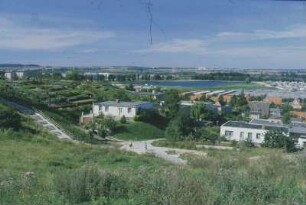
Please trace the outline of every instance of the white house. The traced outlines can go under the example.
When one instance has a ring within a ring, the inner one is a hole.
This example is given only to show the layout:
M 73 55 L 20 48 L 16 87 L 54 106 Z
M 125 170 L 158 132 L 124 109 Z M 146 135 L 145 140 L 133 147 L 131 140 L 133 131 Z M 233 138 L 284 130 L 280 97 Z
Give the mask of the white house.
M 306 143 L 306 123 L 299 123 L 295 122 L 285 126 L 281 122 L 273 120 L 258 119 L 254 119 L 249 122 L 237 121 L 229 121 L 222 125 L 220 129 L 220 135 L 224 137 L 229 140 L 242 141 L 249 139 L 256 144 L 260 144 L 264 142 L 264 138 L 265 134 L 268 130 L 278 129 L 283 131 L 288 137 L 292 137 L 295 141 L 295 146 L 298 148 L 303 148 Z
M 10 80 L 15 80 L 17 77 L 15 72 L 5 72 L 4 76 L 5 78 L 6 79 L 12 81 Z
M 293 101 L 288 104 L 294 109 L 302 109 L 302 106 L 300 100 L 297 98 L 295 98 L 294 101 Z
M 281 130 L 285 133 L 288 134 L 289 131 L 287 127 L 277 124 L 266 122 L 266 124 L 262 124 L 259 122 L 256 123 L 239 121 L 229 121 L 227 122 L 221 126 L 220 131 L 220 135 L 225 137 L 228 140 L 241 141 L 250 140 L 254 143 L 256 144 L 260 144 L 264 142 L 265 133 L 269 130 L 273 129 L 277 129 Z
M 24 77 L 24 72 L 22 71 L 16 71 L 15 73 L 17 78 L 19 79 L 23 79 Z
M 112 116 L 116 118 L 120 118 L 124 116 L 128 118 L 132 118 L 136 116 L 139 112 L 140 110 L 145 109 L 149 109 L 153 108 L 153 104 L 150 102 L 130 102 L 110 101 L 105 101 L 107 102 L 94 103 L 92 108 L 93 114 L 94 117 L 102 114 L 106 116 Z
M 12 80 L 22 79 L 26 76 L 25 75 L 24 71 L 12 71 L 10 72 L 5 72 L 4 76 L 5 78 L 6 79 L 11 81 Z

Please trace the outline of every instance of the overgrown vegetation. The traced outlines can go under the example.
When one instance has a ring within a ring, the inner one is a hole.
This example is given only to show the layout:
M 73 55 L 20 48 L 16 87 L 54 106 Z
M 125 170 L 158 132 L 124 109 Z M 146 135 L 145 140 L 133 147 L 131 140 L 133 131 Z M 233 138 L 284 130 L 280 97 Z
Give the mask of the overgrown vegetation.
M 123 204 L 135 205 L 140 204 L 167 204 L 171 205 L 202 204 L 306 204 L 306 188 L 304 184 L 306 177 L 305 158 L 296 154 L 289 157 L 278 149 L 252 149 L 246 148 L 239 151 L 227 151 L 204 149 L 207 153 L 207 157 L 183 156 L 189 160 L 189 165 L 185 167 L 179 167 L 169 164 L 150 155 L 140 155 L 121 151 L 109 145 L 100 146 L 62 142 L 56 140 L 34 123 L 32 119 L 21 117 L 21 126 L 19 131 L 11 128 L 0 129 L 0 156 L 1 160 L 0 167 L 0 203 L 8 204 Z M 145 123 L 141 122 L 132 123 L 128 122 L 125 126 L 137 126 Z M 148 129 L 142 125 L 140 133 Z

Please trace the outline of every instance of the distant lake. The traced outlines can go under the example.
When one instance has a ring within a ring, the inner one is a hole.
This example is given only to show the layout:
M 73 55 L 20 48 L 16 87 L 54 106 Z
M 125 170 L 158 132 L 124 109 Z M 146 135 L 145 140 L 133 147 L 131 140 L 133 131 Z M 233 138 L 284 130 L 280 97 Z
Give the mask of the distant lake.
M 182 87 L 213 87 L 225 85 L 234 82 L 222 81 L 191 81 L 193 80 L 185 81 L 181 81 L 177 80 L 179 81 L 156 81 L 140 82 L 139 84 L 143 85 L 146 84 L 156 86 L 165 86 Z

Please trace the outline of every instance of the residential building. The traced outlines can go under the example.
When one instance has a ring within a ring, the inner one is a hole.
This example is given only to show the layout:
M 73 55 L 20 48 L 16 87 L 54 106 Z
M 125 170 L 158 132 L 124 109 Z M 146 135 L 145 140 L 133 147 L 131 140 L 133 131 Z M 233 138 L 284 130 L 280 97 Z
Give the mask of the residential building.
M 298 111 L 291 111 L 290 114 L 295 117 L 302 119 L 304 122 L 306 119 L 306 112 Z
M 268 118 L 270 113 L 269 107 L 270 109 L 270 103 L 268 103 L 260 101 L 250 101 L 249 100 L 248 105 L 250 109 L 250 117 L 251 119 Z
M 277 108 L 270 108 L 269 115 L 270 115 L 270 119 L 281 119 L 282 117 L 281 113 L 281 109 Z
M 260 124 L 260 122 L 257 122 L 258 124 L 250 122 L 238 121 L 228 121 L 221 126 L 220 131 L 220 135 L 225 137 L 227 140 L 242 141 L 250 140 L 254 143 L 256 144 L 260 144 L 264 142 L 265 133 L 270 130 L 276 129 L 278 130 L 282 130 L 285 134 L 289 135 L 289 130 L 287 127 L 277 124 L 267 122 L 265 125 Z
M 190 95 L 190 100 L 199 100 L 202 96 L 206 96 L 206 94 L 212 92 L 207 90 L 205 91 L 200 91 L 192 93 L 191 97 Z
M 267 96 L 263 101 L 271 104 L 280 105 L 282 104 L 282 98 L 281 97 L 277 97 Z
M 24 79 L 26 77 L 25 74 L 28 74 L 23 71 L 11 71 L 9 72 L 5 72 L 4 74 L 4 78 L 11 81 L 13 80 Z
M 217 109 L 219 113 L 231 113 L 232 111 L 232 107 L 230 105 L 224 104 L 226 105 L 221 105 L 220 102 L 216 101 L 218 102 L 214 103 L 214 105 Z
M 111 116 L 116 118 L 120 118 L 124 116 L 128 118 L 132 118 L 136 116 L 142 109 L 149 109 L 153 108 L 153 104 L 150 102 L 122 102 L 118 100 L 116 101 L 109 101 L 97 103 L 94 103 L 92 108 L 93 116 L 98 116 L 102 114 L 106 116 Z
M 296 122 L 292 123 L 289 125 L 283 125 L 281 121 L 275 120 L 258 119 L 254 119 L 249 122 L 239 121 L 229 121 L 223 124 L 220 129 L 220 135 L 225 137 L 228 140 L 241 141 L 250 140 L 254 143 L 258 145 L 264 142 L 264 138 L 267 131 L 272 130 L 280 130 L 289 137 L 292 137 L 295 141 L 296 147 L 301 148 L 306 144 L 306 123 Z
M 149 97 L 154 100 L 160 99 L 165 95 L 161 92 L 157 92 L 154 90 L 151 92 L 140 92 L 132 91 L 130 92 L 136 95 L 145 97 Z
M 302 105 L 301 104 L 300 99 L 296 98 L 291 102 L 288 104 L 294 109 L 298 109 L 298 110 L 302 109 Z
M 212 103 L 211 102 L 195 101 L 181 101 L 180 104 L 181 107 L 185 112 L 190 113 L 191 109 L 191 107 L 195 104 L 204 104 L 207 109 L 211 111 L 214 115 L 217 115 L 218 114 L 218 110 L 217 106 L 216 106 Z
M 23 79 L 25 77 L 25 73 L 22 71 L 16 71 L 15 74 L 18 79 Z
M 289 129 L 290 131 L 290 136 L 296 139 L 296 144 L 297 142 L 298 147 L 303 148 L 306 144 L 306 123 L 300 122 L 292 122 L 290 125 Z
M 18 79 L 17 78 L 16 73 L 14 72 L 6 72 L 5 71 L 4 78 L 10 81 Z

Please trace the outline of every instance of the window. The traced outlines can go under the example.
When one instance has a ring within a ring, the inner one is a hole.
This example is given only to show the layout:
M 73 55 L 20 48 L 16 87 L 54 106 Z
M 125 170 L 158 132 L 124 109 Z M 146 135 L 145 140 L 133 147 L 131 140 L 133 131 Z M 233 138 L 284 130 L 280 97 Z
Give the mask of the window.
M 123 113 L 122 112 L 122 108 L 119 108 L 119 114 Z
M 233 131 L 225 131 L 225 136 L 228 137 L 232 137 L 233 135 Z
M 108 106 L 105 106 L 105 112 L 108 112 L 109 108 Z
M 241 140 L 244 139 L 244 132 L 240 132 L 240 138 Z
M 256 139 L 260 139 L 261 138 L 261 134 L 259 133 L 256 134 Z
M 252 139 L 252 133 L 249 132 L 248 135 L 248 139 Z
M 130 113 L 132 109 L 133 108 L 128 108 L 128 113 Z

